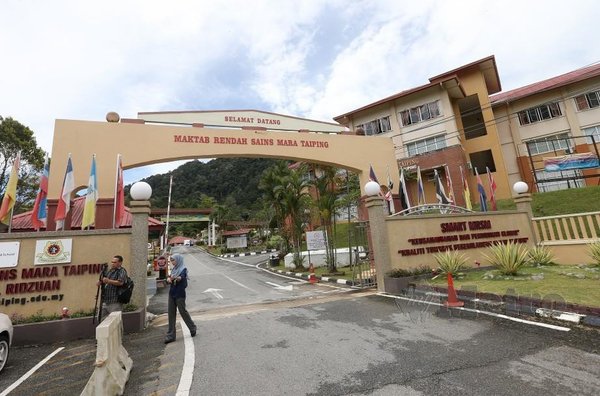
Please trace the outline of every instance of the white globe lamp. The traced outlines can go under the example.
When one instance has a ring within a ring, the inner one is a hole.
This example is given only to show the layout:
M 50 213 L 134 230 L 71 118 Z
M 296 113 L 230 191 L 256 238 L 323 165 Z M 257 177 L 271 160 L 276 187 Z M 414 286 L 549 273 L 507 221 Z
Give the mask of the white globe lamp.
M 132 185 L 130 191 L 130 195 L 133 200 L 140 201 L 145 201 L 149 200 L 152 194 L 152 188 L 148 183 L 144 182 L 137 182 Z
M 513 186 L 513 191 L 518 194 L 522 194 L 527 192 L 529 189 L 528 184 L 522 181 L 517 181 Z
M 368 196 L 376 196 L 380 193 L 381 189 L 380 185 L 376 182 L 372 181 L 370 181 L 366 183 L 364 187 L 365 191 Z

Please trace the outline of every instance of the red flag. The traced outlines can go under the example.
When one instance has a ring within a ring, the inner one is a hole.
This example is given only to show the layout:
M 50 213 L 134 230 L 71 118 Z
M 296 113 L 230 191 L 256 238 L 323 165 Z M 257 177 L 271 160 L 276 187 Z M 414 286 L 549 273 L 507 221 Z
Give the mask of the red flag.
M 117 228 L 121 226 L 125 214 L 124 193 L 124 185 L 122 164 L 121 157 L 120 153 L 117 158 L 117 172 L 115 192 L 114 207 L 114 215 L 113 228 Z
M 495 193 L 497 186 L 494 179 L 493 178 L 489 169 L 489 167 L 486 167 L 487 174 L 490 188 L 490 198 L 491 206 L 492 210 L 496 211 L 497 209 L 495 198 Z

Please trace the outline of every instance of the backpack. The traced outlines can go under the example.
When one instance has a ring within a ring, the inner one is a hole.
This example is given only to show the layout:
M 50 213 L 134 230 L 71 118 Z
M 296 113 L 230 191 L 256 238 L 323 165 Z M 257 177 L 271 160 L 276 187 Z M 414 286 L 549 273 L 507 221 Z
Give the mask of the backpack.
M 127 275 L 126 281 L 122 286 L 118 288 L 118 294 L 117 299 L 119 303 L 125 304 L 129 303 L 131 299 L 132 293 L 134 287 L 134 283 L 132 279 L 128 276 Z

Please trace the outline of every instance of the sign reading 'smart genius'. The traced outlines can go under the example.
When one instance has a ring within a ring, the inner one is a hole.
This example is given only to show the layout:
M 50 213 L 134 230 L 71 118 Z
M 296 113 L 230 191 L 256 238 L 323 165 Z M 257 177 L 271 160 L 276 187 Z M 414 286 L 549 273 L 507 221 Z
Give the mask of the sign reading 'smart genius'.
M 518 243 L 525 244 L 533 244 L 533 236 L 530 223 L 525 213 L 515 212 L 496 212 L 485 214 L 433 215 L 401 218 L 397 219 L 393 218 L 387 221 L 390 239 L 390 253 L 392 260 L 392 268 L 414 268 L 422 266 L 436 267 L 435 254 L 450 250 L 461 251 L 469 260 L 468 264 L 480 263 L 486 265 L 484 254 L 489 246 L 496 244 Z

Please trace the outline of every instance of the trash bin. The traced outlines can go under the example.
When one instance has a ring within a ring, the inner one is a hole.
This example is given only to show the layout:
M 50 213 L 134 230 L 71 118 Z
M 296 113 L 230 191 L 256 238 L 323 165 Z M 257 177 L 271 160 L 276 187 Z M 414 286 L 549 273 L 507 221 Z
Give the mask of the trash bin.
M 272 266 L 278 266 L 279 264 L 279 259 L 278 255 L 274 254 L 272 254 L 271 256 L 270 254 L 269 265 Z

